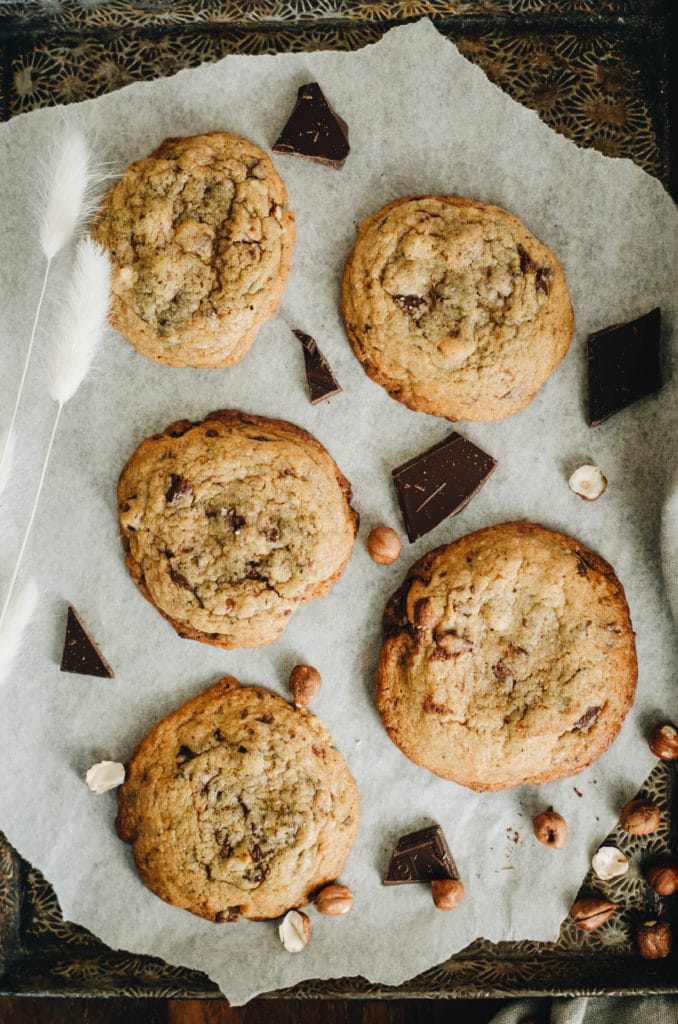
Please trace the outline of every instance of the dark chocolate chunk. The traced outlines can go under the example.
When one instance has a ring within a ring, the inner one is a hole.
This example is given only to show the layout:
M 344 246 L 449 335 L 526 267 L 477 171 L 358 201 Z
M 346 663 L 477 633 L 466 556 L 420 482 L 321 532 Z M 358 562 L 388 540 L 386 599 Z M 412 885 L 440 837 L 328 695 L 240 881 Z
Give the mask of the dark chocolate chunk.
M 601 706 L 590 706 L 577 722 L 576 721 L 572 727 L 573 730 L 581 730 L 586 729 L 593 724 L 602 710 Z
M 329 364 L 319 349 L 315 340 L 310 336 L 301 331 L 294 329 L 293 332 L 302 344 L 310 399 L 312 404 L 317 404 L 341 392 L 342 388 L 337 381 Z
M 170 485 L 165 495 L 165 499 L 168 504 L 172 504 L 182 497 L 190 497 L 193 493 L 193 488 L 190 482 L 175 474 L 171 474 Z
M 448 879 L 459 879 L 459 874 L 445 837 L 439 825 L 435 825 L 404 836 L 398 842 L 392 855 L 384 885 L 394 885 Z
M 409 540 L 413 541 L 426 534 L 446 518 L 461 511 L 478 491 L 496 466 L 496 460 L 458 433 L 454 432 L 443 441 L 392 471 L 398 499 Z
M 537 270 L 537 266 L 533 260 L 522 246 L 519 243 L 517 247 L 520 263 L 520 269 L 522 274 L 532 273 Z
M 114 673 L 96 646 L 87 633 L 78 615 L 73 606 L 69 605 L 63 650 L 60 669 L 64 672 L 107 678 L 114 678 Z
M 611 326 L 588 337 L 588 424 L 593 427 L 634 402 L 658 390 L 661 386 L 660 347 L 661 315 L 659 307 L 629 323 Z
M 407 311 L 411 311 L 419 308 L 425 301 L 422 297 L 415 295 L 408 295 L 396 294 L 392 296 L 394 302 Z
M 273 148 L 274 152 L 289 155 L 299 156 L 332 166 L 338 169 L 342 167 L 350 152 L 347 125 L 332 108 L 316 81 L 299 87 L 296 105 Z

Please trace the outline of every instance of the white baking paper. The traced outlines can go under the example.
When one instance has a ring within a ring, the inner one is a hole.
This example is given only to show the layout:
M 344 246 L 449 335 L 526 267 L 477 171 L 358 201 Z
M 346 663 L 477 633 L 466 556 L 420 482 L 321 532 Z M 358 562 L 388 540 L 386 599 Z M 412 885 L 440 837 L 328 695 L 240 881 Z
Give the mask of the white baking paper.
M 87 927 L 113 947 L 151 954 L 207 972 L 234 1004 L 305 978 L 363 975 L 374 982 L 397 984 L 447 957 L 476 938 L 554 940 L 599 842 L 654 766 L 643 736 L 649 721 L 678 713 L 674 628 L 663 591 L 658 552 L 659 510 L 676 460 L 676 267 L 678 263 L 678 216 L 662 185 L 629 162 L 578 149 L 498 90 L 427 22 L 397 29 L 361 52 L 235 57 L 152 84 L 139 84 L 65 111 L 98 134 L 102 153 L 121 167 L 154 149 L 165 137 L 218 129 L 235 131 L 270 150 L 303 82 L 317 79 L 350 128 L 351 154 L 342 171 L 290 157 L 275 157 L 296 212 L 298 240 L 282 307 L 241 365 L 222 371 L 175 370 L 150 363 L 111 330 L 89 378 L 64 412 L 26 565 L 45 595 L 12 678 L 0 695 L 0 823 L 13 845 L 54 884 L 66 917 Z M 573 534 L 613 563 L 626 589 L 637 637 L 640 670 L 637 701 L 611 751 L 576 779 L 478 796 L 412 765 L 387 738 L 375 709 L 373 690 L 383 605 L 411 562 L 428 549 L 491 523 L 525 518 Z M 500 204 L 515 213 L 558 255 L 566 271 L 576 314 L 576 334 L 568 356 L 524 413 L 503 422 L 462 425 L 463 432 L 499 460 L 495 474 L 464 511 L 406 550 L 390 568 L 374 566 L 366 554 L 365 535 L 380 522 L 402 530 L 390 470 L 449 434 L 450 423 L 405 409 L 367 378 L 350 350 L 340 316 L 340 276 L 359 223 L 383 204 L 407 193 L 457 193 Z M 363 807 L 359 838 L 341 880 L 356 892 L 353 912 L 337 920 L 312 913 L 312 941 L 302 954 L 291 956 L 280 946 L 275 922 L 215 926 L 165 904 L 144 888 L 134 872 L 131 853 L 114 835 L 115 793 L 94 797 L 83 783 L 83 772 L 99 759 L 124 760 L 153 723 L 226 673 L 285 693 L 289 669 L 299 660 L 317 665 L 325 684 L 314 705 L 358 779 Z M 123 564 L 116 519 L 115 489 L 120 468 L 139 442 L 177 418 L 199 419 L 216 407 L 230 407 L 292 420 L 322 440 L 352 482 L 362 525 L 350 564 L 329 595 L 298 610 L 281 640 L 258 650 L 227 652 L 181 639 L 136 590 Z M 32 219 L 36 156 L 44 151 L 59 113 L 44 109 L 0 126 L 1 428 L 9 416 L 43 270 Z M 663 390 L 592 430 L 585 425 L 585 338 L 589 332 L 643 313 L 662 306 L 666 383 Z M 384 888 L 381 882 L 396 837 L 433 821 L 443 825 L 466 885 L 466 899 L 452 914 L 435 910 L 427 885 Z M 54 411 L 46 397 L 43 363 L 33 365 L 21 415 L 15 475 L 3 499 L 1 535 L 4 571 L 8 574 L 28 512 Z M 59 664 L 67 602 L 75 606 L 116 672 L 113 682 L 62 674 Z M 314 335 L 344 388 L 342 394 L 314 408 L 308 401 L 301 350 L 292 326 Z M 569 822 L 569 844 L 561 854 L 539 845 L 531 834 L 530 816 L 553 803 Z M 610 482 L 604 497 L 590 505 L 567 490 L 568 474 L 582 462 L 599 464 Z M 50 308 L 42 319 L 42 347 L 49 347 Z

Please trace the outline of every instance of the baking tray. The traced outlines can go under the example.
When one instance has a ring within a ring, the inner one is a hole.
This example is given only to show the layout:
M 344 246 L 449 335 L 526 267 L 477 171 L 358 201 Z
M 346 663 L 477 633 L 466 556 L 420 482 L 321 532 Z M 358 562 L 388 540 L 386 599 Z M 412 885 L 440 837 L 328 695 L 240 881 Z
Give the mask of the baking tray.
M 108 92 L 134 81 L 159 77 L 234 53 L 260 53 L 312 49 L 353 49 L 378 39 L 391 27 L 426 15 L 498 85 L 567 137 L 610 155 L 628 157 L 659 179 L 678 198 L 676 114 L 678 93 L 674 39 L 678 38 L 678 11 L 673 0 L 382 0 L 242 0 L 232 3 L 209 0 L 113 0 L 109 2 L 36 0 L 28 3 L 0 3 L 0 116 L 4 119 L 37 107 L 72 102 Z M 307 982 L 269 996 L 305 998 L 497 997 L 510 995 L 651 994 L 678 992 L 678 949 L 666 960 L 649 962 L 639 959 L 633 943 L 634 925 L 641 916 L 664 914 L 678 931 L 678 896 L 661 902 L 635 870 L 611 888 L 587 876 L 581 892 L 597 890 L 616 900 L 621 909 L 601 931 L 585 935 L 566 920 L 556 943 L 490 943 L 480 939 L 450 959 L 396 988 L 370 984 L 361 977 Z M 167 965 L 159 959 L 110 950 L 84 929 L 63 920 L 55 893 L 39 871 L 22 860 L 0 833 L 0 994 L 218 998 L 219 990 L 202 973 Z M 663 828 L 651 837 L 630 837 L 618 828 L 608 839 L 638 863 L 650 856 L 676 851 L 677 797 L 676 768 L 660 763 L 640 791 L 663 806 Z

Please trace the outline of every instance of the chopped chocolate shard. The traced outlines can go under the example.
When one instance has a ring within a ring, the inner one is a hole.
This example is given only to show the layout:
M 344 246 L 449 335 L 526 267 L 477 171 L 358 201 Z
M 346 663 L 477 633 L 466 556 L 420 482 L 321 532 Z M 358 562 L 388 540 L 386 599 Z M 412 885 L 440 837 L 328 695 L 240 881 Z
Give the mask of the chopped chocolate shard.
M 399 839 L 392 855 L 384 885 L 394 885 L 448 879 L 459 879 L 459 874 L 445 837 L 439 825 L 435 825 L 404 836 Z
M 409 540 L 414 541 L 427 533 L 449 516 L 460 512 L 480 489 L 496 466 L 496 460 L 458 433 L 454 432 L 443 441 L 392 471 L 398 499 Z
M 273 147 L 273 151 L 281 154 L 299 156 L 341 169 L 351 150 L 348 141 L 348 127 L 328 102 L 317 82 L 311 82 L 299 88 L 296 104 L 279 137 Z
M 169 487 L 165 495 L 165 499 L 168 504 L 171 504 L 183 497 L 190 497 L 193 493 L 193 488 L 190 482 L 177 475 L 172 474 Z
M 576 721 L 572 727 L 573 730 L 583 730 L 589 728 L 595 721 L 602 710 L 601 706 L 590 706 L 577 722 Z
M 548 296 L 550 292 L 550 281 L 552 274 L 552 269 L 548 267 L 537 268 L 535 284 L 537 290 Z
M 662 384 L 660 357 L 661 312 L 657 308 L 629 323 L 613 325 L 589 336 L 588 341 L 588 426 L 598 425 L 612 415 L 640 399 L 659 390 Z
M 342 388 L 337 381 L 331 368 L 312 337 L 299 330 L 294 329 L 293 332 L 302 344 L 310 400 L 312 404 L 317 404 L 341 392 Z
M 422 297 L 415 295 L 408 295 L 396 294 L 392 296 L 394 302 L 406 311 L 411 311 L 419 308 L 425 301 Z
M 73 606 L 69 605 L 64 643 L 60 669 L 64 672 L 107 678 L 114 678 L 114 673 L 95 644 L 87 633 L 78 615 Z
M 237 921 L 240 916 L 240 906 L 230 906 L 225 909 L 217 912 L 214 919 L 215 923 L 229 923 Z
M 532 273 L 536 271 L 537 267 L 533 259 L 529 255 L 523 247 L 519 244 L 517 247 L 520 263 L 520 269 L 522 274 Z
M 236 510 L 233 508 L 226 509 L 222 507 L 221 512 L 221 516 L 228 522 L 235 535 L 247 524 L 245 518 L 237 514 Z

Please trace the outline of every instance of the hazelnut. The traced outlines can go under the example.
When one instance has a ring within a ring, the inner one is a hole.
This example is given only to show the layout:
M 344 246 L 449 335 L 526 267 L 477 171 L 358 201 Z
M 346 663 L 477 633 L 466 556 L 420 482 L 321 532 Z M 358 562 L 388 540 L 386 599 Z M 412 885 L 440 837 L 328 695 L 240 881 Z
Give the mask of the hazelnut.
M 667 858 L 663 858 L 652 862 L 645 867 L 645 876 L 649 884 L 659 896 L 669 896 L 678 891 L 678 864 Z
M 602 495 L 607 487 L 607 480 L 599 468 L 593 465 L 582 465 L 573 472 L 568 481 L 568 485 L 573 492 L 585 500 L 594 501 Z
M 85 781 L 89 789 L 96 795 L 100 795 L 123 784 L 125 780 L 125 767 L 121 762 L 103 761 L 91 766 L 86 773 Z
M 401 551 L 401 542 L 395 530 L 386 526 L 380 526 L 373 529 L 368 535 L 367 542 L 368 553 L 373 561 L 378 564 L 387 565 L 394 563 L 399 558 Z
M 669 761 L 674 760 L 678 758 L 678 728 L 670 722 L 665 722 L 655 725 L 650 734 L 648 741 L 649 747 L 653 754 L 662 760 Z
M 346 914 L 351 910 L 353 903 L 353 894 L 350 888 L 341 884 L 331 884 L 320 891 L 314 902 L 316 908 L 319 913 L 329 916 L 337 916 Z
M 636 799 L 628 802 L 621 811 L 620 822 L 623 829 L 631 835 L 646 835 L 656 832 L 660 826 L 661 820 L 660 809 L 652 802 L 642 799 Z
M 587 931 L 593 931 L 607 922 L 615 911 L 616 905 L 600 896 L 589 896 L 578 899 L 571 908 L 570 914 L 575 924 L 581 929 Z
M 301 911 L 291 910 L 285 916 L 279 927 L 279 937 L 286 950 L 291 953 L 297 953 L 302 951 L 308 943 L 310 936 L 311 925 L 309 917 Z
M 308 665 L 302 664 L 294 667 L 289 678 L 289 687 L 295 706 L 300 707 L 306 707 L 319 693 L 322 683 L 321 676 L 317 669 Z
M 536 838 L 544 845 L 560 850 L 564 848 L 567 837 L 567 825 L 565 820 L 560 814 L 550 809 L 545 812 L 535 815 L 533 819 L 533 828 Z
M 441 910 L 446 911 L 452 910 L 460 904 L 464 896 L 464 886 L 461 880 L 457 879 L 444 879 L 440 880 L 432 880 L 431 887 L 433 901 L 436 907 Z
M 629 860 L 621 851 L 614 847 L 606 846 L 602 846 L 592 858 L 592 867 L 594 872 L 598 878 L 604 881 L 608 881 L 625 875 L 629 869 Z
M 638 924 L 636 936 L 638 946 L 641 956 L 645 959 L 661 959 L 667 957 L 671 950 L 672 942 L 670 925 L 664 920 L 649 920 Z

